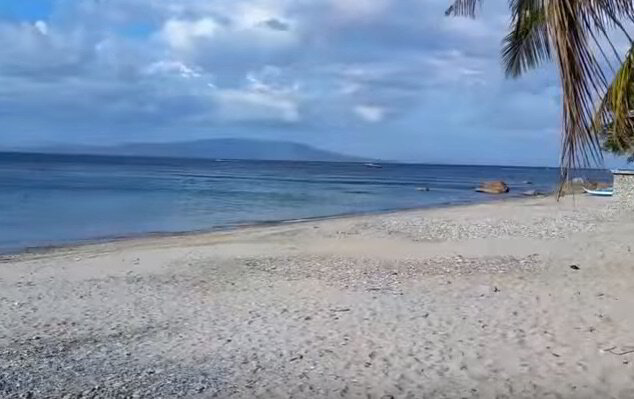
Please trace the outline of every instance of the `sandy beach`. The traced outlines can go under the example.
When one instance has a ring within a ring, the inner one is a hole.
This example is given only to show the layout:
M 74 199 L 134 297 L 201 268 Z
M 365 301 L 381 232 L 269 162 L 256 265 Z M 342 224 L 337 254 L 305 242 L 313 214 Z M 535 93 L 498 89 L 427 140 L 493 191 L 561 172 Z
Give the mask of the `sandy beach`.
M 609 199 L 578 196 L 557 203 L 552 197 L 317 221 L 187 236 L 137 239 L 6 256 L 0 265 L 0 397 L 6 398 L 483 398 L 634 398 L 634 212 L 614 211 Z

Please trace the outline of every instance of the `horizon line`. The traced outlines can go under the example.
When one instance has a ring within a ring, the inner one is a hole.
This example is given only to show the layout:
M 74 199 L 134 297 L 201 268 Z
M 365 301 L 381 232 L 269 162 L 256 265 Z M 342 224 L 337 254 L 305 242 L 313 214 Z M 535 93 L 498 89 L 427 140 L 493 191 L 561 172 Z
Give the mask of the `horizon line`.
M 561 169 L 561 166 L 535 165 L 520 165 L 473 163 L 456 163 L 434 162 L 387 160 L 372 158 L 356 161 L 344 160 L 340 161 L 324 160 L 303 160 L 281 159 L 263 159 L 241 158 L 208 158 L 156 155 L 105 154 L 74 153 L 35 151 L 14 150 L 8 149 L 0 149 L 0 155 L 12 154 L 15 155 L 31 155 L 81 157 L 110 158 L 126 158 L 159 159 L 186 160 L 214 162 L 278 162 L 301 163 L 323 163 L 354 164 L 362 164 L 370 162 L 379 162 L 384 165 L 410 165 L 433 166 L 481 167 L 496 167 L 541 169 L 545 168 L 550 169 Z M 611 170 L 611 168 L 605 167 L 593 167 L 580 168 L 577 170 Z

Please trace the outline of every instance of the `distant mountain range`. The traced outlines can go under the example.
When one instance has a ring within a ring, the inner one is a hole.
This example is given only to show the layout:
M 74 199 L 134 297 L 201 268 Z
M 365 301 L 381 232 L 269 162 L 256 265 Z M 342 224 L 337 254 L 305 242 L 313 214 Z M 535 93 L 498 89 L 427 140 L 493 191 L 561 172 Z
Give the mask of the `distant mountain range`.
M 134 143 L 111 146 L 62 145 L 34 148 L 27 148 L 13 149 L 18 151 L 31 152 L 65 154 L 105 155 L 124 156 L 173 157 L 180 158 L 225 159 L 274 160 L 305 161 L 329 161 L 333 162 L 360 161 L 369 160 L 369 158 L 356 157 L 323 150 L 305 144 L 283 141 L 275 141 L 232 138 L 166 143 Z

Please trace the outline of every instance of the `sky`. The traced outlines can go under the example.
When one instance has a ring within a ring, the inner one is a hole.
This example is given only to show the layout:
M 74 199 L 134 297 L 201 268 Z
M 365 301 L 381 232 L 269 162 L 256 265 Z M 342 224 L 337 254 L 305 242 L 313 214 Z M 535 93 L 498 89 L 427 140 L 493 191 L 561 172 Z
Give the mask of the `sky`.
M 294 141 L 353 155 L 413 162 L 524 165 L 558 165 L 560 137 L 560 90 L 556 72 L 552 64 L 531 72 L 518 80 L 505 80 L 499 56 L 501 40 L 509 24 L 506 1 L 486 1 L 477 20 L 443 17 L 449 0 L 1 0 L 0 5 L 0 133 L 3 146 L 26 147 L 64 143 L 105 145 L 128 142 L 163 142 L 228 137 L 238 137 Z

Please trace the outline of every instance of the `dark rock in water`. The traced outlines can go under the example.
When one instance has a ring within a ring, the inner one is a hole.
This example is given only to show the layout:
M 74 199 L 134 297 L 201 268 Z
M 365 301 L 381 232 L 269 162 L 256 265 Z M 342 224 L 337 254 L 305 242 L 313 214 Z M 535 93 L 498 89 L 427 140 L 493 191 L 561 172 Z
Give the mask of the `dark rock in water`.
M 476 188 L 476 192 L 486 193 L 491 194 L 499 194 L 508 193 L 510 190 L 507 184 L 502 181 L 492 181 L 490 182 L 486 182 L 482 183 L 480 187 Z

